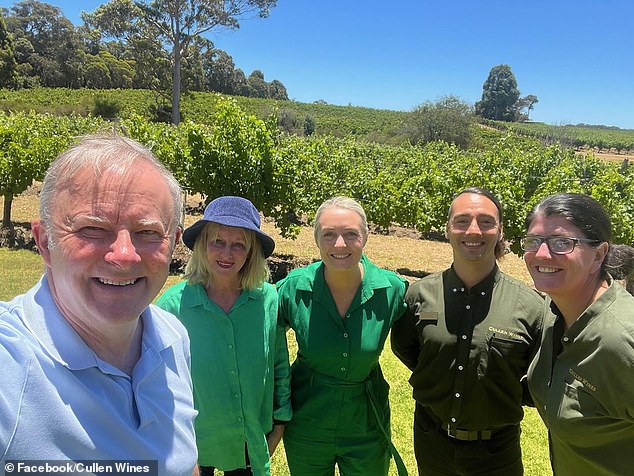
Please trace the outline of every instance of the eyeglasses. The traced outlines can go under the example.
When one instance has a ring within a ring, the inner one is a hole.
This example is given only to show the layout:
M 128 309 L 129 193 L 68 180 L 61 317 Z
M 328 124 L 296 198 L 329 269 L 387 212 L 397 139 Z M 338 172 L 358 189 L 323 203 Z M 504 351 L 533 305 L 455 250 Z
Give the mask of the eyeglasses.
M 541 245 L 545 242 L 550 252 L 554 254 L 562 255 L 571 253 L 579 243 L 600 243 L 600 240 L 593 240 L 589 239 L 558 236 L 545 237 L 533 235 L 523 237 L 520 242 L 522 250 L 526 252 L 537 252 Z

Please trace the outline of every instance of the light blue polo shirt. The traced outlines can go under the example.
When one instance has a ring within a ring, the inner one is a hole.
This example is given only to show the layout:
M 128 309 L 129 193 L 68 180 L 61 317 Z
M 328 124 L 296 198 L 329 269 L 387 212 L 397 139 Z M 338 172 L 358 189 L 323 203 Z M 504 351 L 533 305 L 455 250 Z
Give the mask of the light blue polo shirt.
M 193 424 L 196 414 L 193 403 L 190 369 L 189 339 L 185 330 L 175 317 L 152 305 L 143 312 L 142 354 L 131 376 L 98 358 L 61 315 L 52 298 L 45 275 L 32 289 L 8 302 L 0 302 L 0 466 L 7 460 L 157 460 L 159 476 L 191 475 L 197 459 Z

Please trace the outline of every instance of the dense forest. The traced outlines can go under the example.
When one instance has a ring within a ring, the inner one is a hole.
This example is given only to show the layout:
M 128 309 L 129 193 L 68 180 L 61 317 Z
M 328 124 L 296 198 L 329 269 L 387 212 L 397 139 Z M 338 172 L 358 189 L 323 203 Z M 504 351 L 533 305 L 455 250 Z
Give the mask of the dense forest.
M 83 12 L 83 25 L 75 26 L 66 18 L 58 7 L 34 0 L 24 0 L 15 3 L 11 8 L 0 8 L 0 56 L 3 66 L 0 70 L 0 87 L 21 88 L 48 87 L 108 89 L 119 88 L 146 89 L 162 93 L 171 91 L 173 59 L 157 31 L 130 20 L 125 26 L 115 24 L 124 21 L 121 10 L 132 2 L 115 1 L 104 4 L 91 13 Z M 256 70 L 247 75 L 235 65 L 230 54 L 214 47 L 214 43 L 203 35 L 194 35 L 183 48 L 181 60 L 181 83 L 183 91 L 213 91 L 234 95 L 282 100 L 288 100 L 287 88 L 278 80 L 267 82 L 262 71 Z M 115 5 L 120 10 L 112 10 Z

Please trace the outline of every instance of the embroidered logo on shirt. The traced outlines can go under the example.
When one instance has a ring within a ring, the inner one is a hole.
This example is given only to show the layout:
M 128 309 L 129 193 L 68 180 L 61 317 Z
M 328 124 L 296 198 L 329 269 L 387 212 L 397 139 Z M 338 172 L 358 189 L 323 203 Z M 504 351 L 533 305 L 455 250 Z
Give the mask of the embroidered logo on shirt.
M 570 369 L 569 368 L 569 372 L 575 380 L 579 381 L 586 388 L 594 392 L 597 390 L 595 385 L 591 383 L 585 378 L 576 373 L 574 370 Z
M 521 335 L 518 334 L 509 330 L 502 329 L 491 326 L 487 329 L 491 332 L 499 333 L 500 334 L 517 339 L 521 340 L 522 339 Z

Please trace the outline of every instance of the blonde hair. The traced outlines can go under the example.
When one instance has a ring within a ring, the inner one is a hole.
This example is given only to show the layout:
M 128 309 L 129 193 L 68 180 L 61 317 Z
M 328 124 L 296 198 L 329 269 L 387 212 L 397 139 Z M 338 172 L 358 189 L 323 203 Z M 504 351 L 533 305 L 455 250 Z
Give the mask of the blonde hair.
M 320 217 L 327 209 L 334 208 L 348 209 L 358 214 L 361 219 L 361 234 L 364 244 L 367 240 L 369 232 L 366 215 L 362 206 L 355 200 L 349 197 L 343 196 L 336 196 L 325 201 L 320 205 L 316 212 L 314 220 L 314 238 L 317 243 L 319 242 L 319 236 L 321 232 Z
M 247 258 L 239 274 L 241 288 L 247 290 L 256 289 L 269 279 L 270 272 L 259 241 L 254 231 L 239 227 L 235 227 L 243 233 L 247 250 Z M 224 226 L 214 222 L 208 222 L 203 228 L 195 241 L 191 256 L 186 266 L 185 275 L 190 284 L 200 283 L 206 286 L 211 283 L 211 273 L 207 255 L 207 245 L 209 241 L 216 240 L 220 230 Z

